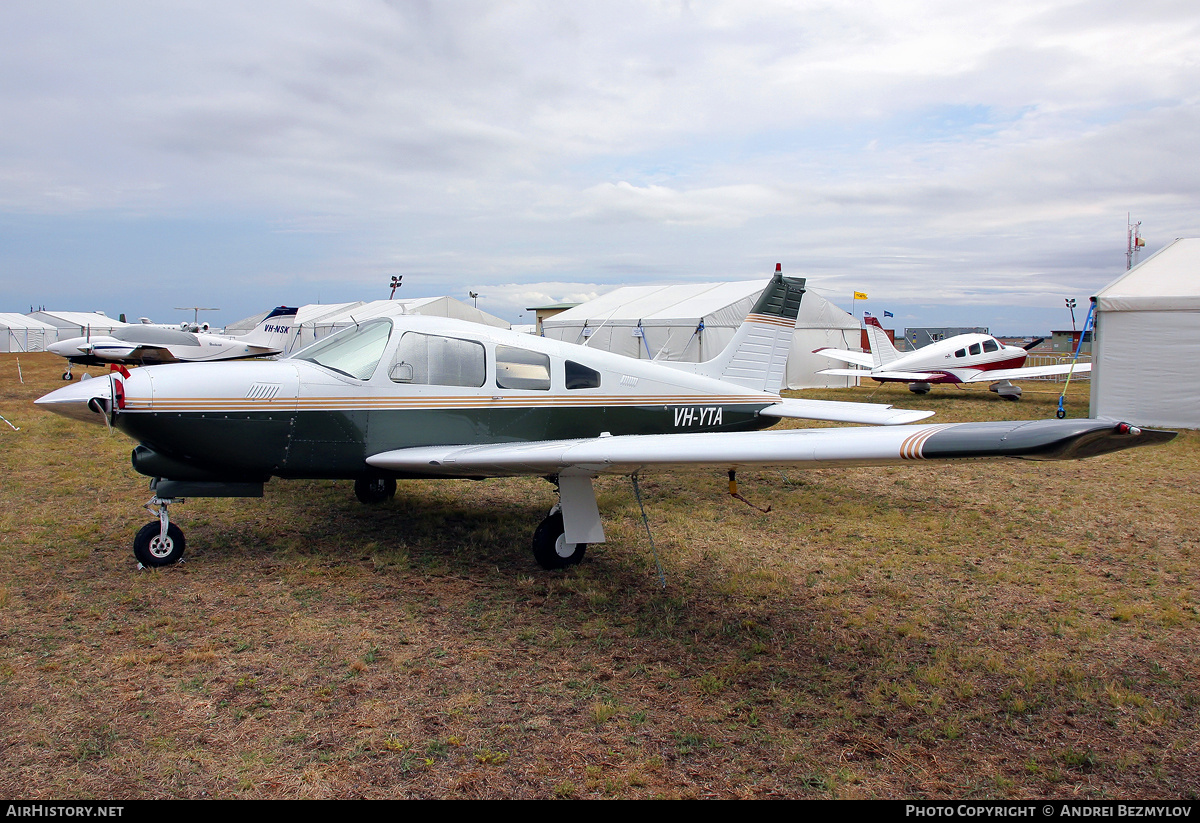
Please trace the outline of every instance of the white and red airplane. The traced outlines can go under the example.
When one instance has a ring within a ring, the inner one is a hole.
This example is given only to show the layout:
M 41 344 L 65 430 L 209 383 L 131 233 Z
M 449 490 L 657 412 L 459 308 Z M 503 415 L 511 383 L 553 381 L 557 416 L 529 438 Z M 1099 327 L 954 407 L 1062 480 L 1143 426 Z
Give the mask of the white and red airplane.
M 813 353 L 862 367 L 821 369 L 820 374 L 865 377 L 881 382 L 906 382 L 913 393 L 926 394 L 934 383 L 960 383 L 992 382 L 990 389 L 1006 400 L 1019 401 L 1022 391 L 1011 380 L 1091 371 L 1091 363 L 1064 364 L 1030 367 L 1023 366 L 1028 354 L 1026 348 L 1004 345 L 990 335 L 974 333 L 960 335 L 936 342 L 910 353 L 901 353 L 894 346 L 877 318 L 868 315 L 865 320 L 871 351 L 865 352 L 827 348 L 816 349 Z

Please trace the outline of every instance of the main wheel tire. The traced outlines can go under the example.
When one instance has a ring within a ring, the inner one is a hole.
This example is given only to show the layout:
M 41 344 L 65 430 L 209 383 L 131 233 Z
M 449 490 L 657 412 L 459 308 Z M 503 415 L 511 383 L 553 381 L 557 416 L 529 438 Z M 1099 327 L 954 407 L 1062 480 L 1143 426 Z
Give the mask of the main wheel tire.
M 541 567 L 548 570 L 561 569 L 578 563 L 583 559 L 588 543 L 567 543 L 565 539 L 565 530 L 562 512 L 556 512 L 545 519 L 535 530 L 532 544 L 534 557 Z
M 62 381 L 68 381 L 72 380 L 72 376 L 71 372 L 64 372 L 62 375 Z
M 395 478 L 375 477 L 377 478 L 360 478 L 355 481 L 355 495 L 361 503 L 369 505 L 379 504 L 395 496 L 397 486 Z
M 151 567 L 165 566 L 178 562 L 183 556 L 185 549 L 185 540 L 182 530 L 174 524 L 169 524 L 165 538 L 161 534 L 161 523 L 154 520 L 142 527 L 135 537 L 133 546 L 136 559 L 144 566 Z

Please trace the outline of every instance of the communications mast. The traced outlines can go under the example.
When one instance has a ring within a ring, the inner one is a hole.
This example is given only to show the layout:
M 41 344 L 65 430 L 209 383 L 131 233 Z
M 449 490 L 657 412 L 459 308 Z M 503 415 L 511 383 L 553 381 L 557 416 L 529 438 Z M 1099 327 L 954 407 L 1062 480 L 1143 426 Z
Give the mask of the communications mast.
M 1145 246 L 1145 240 L 1140 235 L 1141 220 L 1135 224 L 1131 222 L 1131 215 L 1127 215 L 1127 270 L 1131 269 L 1135 258 L 1140 250 Z

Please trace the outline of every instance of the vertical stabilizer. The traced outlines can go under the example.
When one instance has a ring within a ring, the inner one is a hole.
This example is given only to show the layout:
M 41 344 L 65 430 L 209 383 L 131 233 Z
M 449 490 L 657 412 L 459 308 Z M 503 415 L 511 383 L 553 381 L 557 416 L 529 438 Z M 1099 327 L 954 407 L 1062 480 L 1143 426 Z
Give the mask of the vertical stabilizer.
M 277 353 L 286 350 L 296 317 L 297 309 L 280 306 L 274 309 L 252 330 L 238 339 L 249 345 L 264 347 L 272 350 Z
M 778 392 L 783 382 L 787 358 L 791 347 L 797 315 L 805 289 L 805 279 L 782 276 L 781 265 L 777 264 L 775 274 L 724 351 L 714 359 L 696 365 L 697 373 L 735 383 L 757 390 Z
M 872 315 L 865 318 L 866 329 L 874 362 L 876 368 L 886 365 L 900 358 L 900 353 L 893 344 L 877 318 Z

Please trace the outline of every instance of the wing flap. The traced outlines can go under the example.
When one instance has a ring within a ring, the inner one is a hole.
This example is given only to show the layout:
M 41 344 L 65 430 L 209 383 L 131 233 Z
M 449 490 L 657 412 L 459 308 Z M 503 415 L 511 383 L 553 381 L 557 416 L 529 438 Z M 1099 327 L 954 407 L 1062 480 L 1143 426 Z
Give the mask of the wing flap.
M 1093 365 L 1089 362 L 1072 365 L 1068 364 L 1045 366 L 1023 367 L 998 370 L 983 370 L 968 378 L 964 378 L 962 382 L 993 382 L 1003 380 L 1015 380 L 1072 373 L 1081 373 L 1090 372 Z
M 832 429 L 801 429 L 755 432 L 631 435 L 524 443 L 417 447 L 384 452 L 366 459 L 375 468 L 418 476 L 472 477 L 574 474 L 630 474 L 648 468 L 697 468 L 783 467 L 809 463 L 825 466 L 883 465 L 915 460 L 1014 457 L 1043 460 L 1077 459 L 1173 439 L 1176 433 L 1142 429 L 1095 419 L 1054 420 Z

